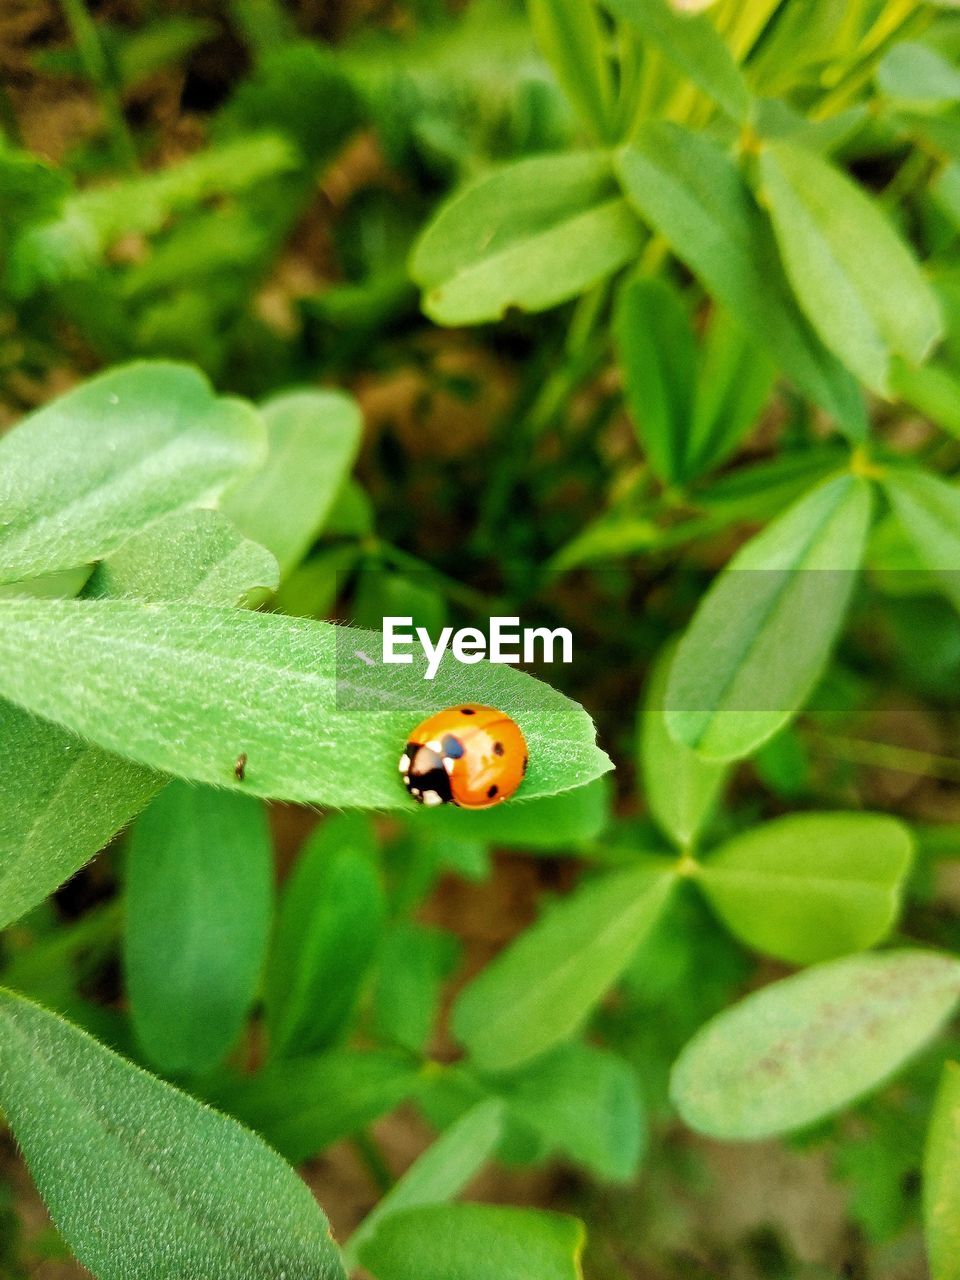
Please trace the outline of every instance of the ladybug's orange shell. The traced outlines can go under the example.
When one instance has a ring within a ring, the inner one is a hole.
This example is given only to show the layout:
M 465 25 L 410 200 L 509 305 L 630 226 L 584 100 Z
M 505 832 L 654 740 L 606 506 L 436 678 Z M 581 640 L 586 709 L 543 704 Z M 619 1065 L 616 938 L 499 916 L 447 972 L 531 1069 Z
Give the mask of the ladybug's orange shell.
M 446 734 L 455 737 L 463 748 L 462 756 L 454 760 L 449 775 L 452 802 L 463 808 L 480 809 L 492 807 L 513 795 L 522 782 L 527 764 L 527 748 L 521 729 L 508 715 L 494 708 L 477 704 L 459 704 L 430 717 L 415 728 L 407 741 L 423 745 L 433 742 L 440 743 Z

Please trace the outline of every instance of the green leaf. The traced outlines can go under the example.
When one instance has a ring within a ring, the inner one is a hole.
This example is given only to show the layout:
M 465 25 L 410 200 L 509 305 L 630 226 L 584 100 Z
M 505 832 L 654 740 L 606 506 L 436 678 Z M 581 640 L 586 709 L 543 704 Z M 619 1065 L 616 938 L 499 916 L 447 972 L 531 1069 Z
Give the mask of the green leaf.
M 215 397 L 206 381 L 193 369 L 165 363 L 136 363 L 101 375 L 35 412 L 0 440 L 0 581 L 13 581 L 93 562 L 111 553 L 127 538 L 167 513 L 211 502 L 238 473 L 258 463 L 263 453 L 263 430 L 253 410 L 242 402 Z
M 752 752 L 798 713 L 821 676 L 844 618 L 865 547 L 872 506 L 870 483 L 852 475 L 841 475 L 817 487 L 741 548 L 710 588 L 680 643 L 670 672 L 665 700 L 667 726 L 671 735 L 710 759 L 735 760 Z
M 884 475 L 884 488 L 895 514 L 923 567 L 936 574 L 945 594 L 960 610 L 960 488 L 930 473 L 918 470 L 890 469 Z
M 248 537 L 268 548 L 277 559 L 284 576 L 303 558 L 321 529 L 357 453 L 363 424 L 355 401 L 336 391 L 299 391 L 276 396 L 262 406 L 261 413 L 267 431 L 268 457 L 262 469 L 227 495 L 222 509 Z
M 323 1150 L 334 1141 L 358 1131 L 414 1094 L 421 1081 L 420 1067 L 407 1056 L 389 1051 L 336 1049 L 323 1054 L 269 1064 L 252 1076 L 223 1079 L 211 1088 L 214 1103 L 261 1133 L 286 1158 L 297 1164 Z
M 824 343 L 871 388 L 884 395 L 890 392 L 891 359 L 896 355 L 919 365 L 942 335 L 943 327 L 937 298 L 909 249 L 874 203 L 853 181 L 820 155 L 783 141 L 767 143 L 758 159 L 763 198 L 769 206 L 784 266 L 795 294 Z
M 797 308 L 781 268 L 772 234 L 731 156 L 716 141 L 668 122 L 647 122 L 637 130 L 630 146 L 618 154 L 616 166 L 623 188 L 639 214 L 667 240 L 675 254 L 696 274 L 705 288 L 734 315 L 753 339 L 768 352 L 799 389 L 834 416 L 850 436 L 861 438 L 867 429 L 864 408 L 855 382 L 837 359 L 826 350 Z
M 0 1105 L 54 1221 L 79 1260 L 101 1280 L 181 1280 L 185 1276 L 216 1276 L 220 1280 L 278 1280 L 343 1280 L 344 1272 L 325 1217 L 308 1189 L 286 1165 L 252 1133 L 128 1063 L 58 1017 L 10 993 L 0 991 Z
M 664 702 L 670 666 L 677 646 L 670 644 L 657 660 L 650 676 L 638 720 L 638 752 L 644 797 L 656 822 L 680 849 L 695 846 L 704 827 L 709 820 L 730 772 L 729 765 L 704 760 L 688 747 L 672 738 L 667 731 Z
M 213 1068 L 237 1040 L 258 987 L 268 941 L 273 891 L 272 843 L 262 804 L 254 798 L 173 781 L 139 817 L 131 833 L 128 848 L 124 960 L 131 1015 L 137 1039 L 150 1062 L 168 1074 L 197 1073 Z
M 924 951 L 895 951 L 848 957 L 806 970 L 754 993 L 708 1022 L 683 1050 L 672 1071 L 671 1095 L 683 1119 L 696 1131 L 718 1139 L 758 1139 L 797 1130 L 826 1117 L 884 1082 L 939 1031 L 960 997 L 960 965 L 950 957 Z
M 359 815 L 336 815 L 324 821 L 302 851 L 283 891 L 265 987 L 266 1017 L 272 1057 L 282 1057 L 315 1051 L 335 1042 L 349 1020 L 379 940 L 385 912 L 384 898 L 375 861 L 376 846 L 369 822 Z
M 413 280 L 424 289 L 423 310 L 439 324 L 472 324 L 499 319 L 511 305 L 527 311 L 542 311 L 578 295 L 627 263 L 638 253 L 643 235 L 626 202 L 619 197 L 607 157 L 602 153 L 533 156 L 496 170 L 472 182 L 443 205 L 416 243 L 410 267 Z
M 510 666 L 482 663 L 465 668 L 448 654 L 432 682 L 423 678 L 426 663 L 420 658 L 408 666 L 380 666 L 380 634 L 275 615 L 197 605 L 17 600 L 0 601 L 0 695 L 73 730 L 100 746 L 179 776 L 269 797 L 347 807 L 413 808 L 396 768 L 410 729 L 432 712 L 469 700 L 497 706 L 518 721 L 529 746 L 530 767 L 521 792 L 529 799 L 582 786 L 609 768 L 586 712 L 561 694 Z M 245 780 L 235 778 L 235 760 L 244 751 L 248 757 Z
M 148 600 L 190 599 L 209 604 L 236 605 L 257 588 L 270 590 L 278 586 L 278 567 L 274 556 L 263 547 L 247 539 L 219 512 L 204 509 L 170 513 L 131 537 L 95 567 L 82 594 L 91 599 L 127 597 Z
M 37 719 L 24 710 L 0 700 L 0 738 L 7 748 L 0 756 L 0 929 L 45 897 L 103 847 L 165 785 L 165 776 L 85 743 L 66 730 Z M 131 539 L 97 567 L 85 591 L 151 599 L 196 598 L 227 605 L 256 586 L 269 585 L 277 569 L 272 557 L 263 549 L 241 538 L 223 517 L 207 510 L 172 514 Z
M 637 28 L 644 38 L 656 44 L 663 53 L 731 118 L 742 125 L 751 113 L 752 96 L 732 53 L 706 14 L 680 14 L 665 0 L 601 0 L 606 8 L 617 17 Z
M 419 829 L 428 828 L 439 835 L 475 840 L 498 847 L 552 850 L 570 848 L 598 837 L 610 822 L 610 788 L 603 779 L 598 778 L 573 790 L 534 800 L 523 800 L 522 791 L 512 803 L 480 811 L 468 811 L 451 806 L 431 812 L 415 811 L 410 817 Z
M 668 484 L 682 479 L 696 383 L 697 351 L 690 315 L 679 291 L 659 278 L 628 279 L 619 292 L 613 325 L 619 365 L 623 371 L 626 399 L 639 439 L 655 475 Z
M 919 110 L 940 108 L 960 100 L 960 71 L 933 48 L 919 42 L 901 40 L 889 49 L 877 67 L 876 82 L 881 93 L 903 105 Z
M 756 827 L 727 841 L 701 866 L 698 880 L 712 906 L 731 930 L 749 946 L 793 964 L 810 964 L 873 946 L 885 937 L 899 913 L 903 882 L 910 866 L 913 846 L 910 832 L 901 822 L 885 815 L 854 812 L 793 814 Z
M 923 1197 L 926 1240 L 932 1280 L 957 1280 L 960 1275 L 960 1065 L 949 1061 L 944 1068 L 927 1135 L 924 1163 Z
M 582 1280 L 580 1261 L 584 1243 L 584 1229 L 577 1219 L 524 1209 L 469 1205 L 419 1207 L 387 1218 L 359 1251 L 361 1264 L 378 1280 L 451 1280 L 458 1275 L 469 1275 L 470 1280 L 560 1280 Z
M 656 862 L 593 880 L 560 901 L 495 959 L 462 992 L 454 1008 L 452 1029 L 480 1070 L 493 1072 L 512 1070 L 572 1037 L 629 963 L 638 946 L 659 918 L 676 880 L 671 864 Z
M 611 72 L 604 46 L 605 38 L 593 0 L 526 0 L 530 20 L 537 42 L 554 71 L 558 81 L 595 139 L 603 141 L 610 138 L 614 96 Z
M 503 1105 L 499 1100 L 491 1098 L 474 1105 L 429 1147 L 378 1202 L 351 1237 L 344 1251 L 345 1264 L 350 1268 L 356 1265 L 359 1250 L 375 1233 L 385 1219 L 402 1211 L 422 1206 L 449 1202 L 463 1190 L 493 1153 L 501 1137 L 503 1126 Z
M 637 1078 L 629 1064 L 613 1052 L 577 1042 L 562 1046 L 508 1078 L 498 1078 L 490 1082 L 509 1107 L 510 1114 L 536 1132 L 550 1149 L 589 1169 L 596 1177 L 611 1181 L 627 1181 L 634 1176 L 645 1142 L 645 1119 L 641 1105 Z
M 380 951 L 379 968 L 373 999 L 374 1018 L 378 1038 L 417 1053 L 422 1053 L 436 1027 L 443 981 L 449 977 L 456 965 L 459 953 L 457 941 L 452 935 L 401 919 L 386 934 Z

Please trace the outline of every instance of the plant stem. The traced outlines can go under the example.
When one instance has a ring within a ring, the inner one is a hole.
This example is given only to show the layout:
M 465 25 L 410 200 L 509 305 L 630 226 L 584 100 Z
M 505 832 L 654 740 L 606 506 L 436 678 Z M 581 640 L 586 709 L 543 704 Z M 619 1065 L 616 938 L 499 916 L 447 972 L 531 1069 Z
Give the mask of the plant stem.
M 857 764 L 879 767 L 960 784 L 960 760 L 934 754 L 925 751 L 840 735 L 827 734 L 816 736 L 815 741 L 836 757 Z
M 360 1131 L 353 1136 L 352 1142 L 366 1168 L 380 1193 L 384 1194 L 392 1188 L 395 1180 L 387 1165 L 376 1141 L 367 1131 Z

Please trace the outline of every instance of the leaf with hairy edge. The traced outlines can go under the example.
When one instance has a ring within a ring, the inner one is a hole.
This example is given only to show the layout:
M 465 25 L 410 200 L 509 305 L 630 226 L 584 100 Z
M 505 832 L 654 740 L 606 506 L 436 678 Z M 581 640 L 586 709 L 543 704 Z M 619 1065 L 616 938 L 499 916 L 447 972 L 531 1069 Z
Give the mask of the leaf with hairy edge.
M 509 666 L 487 663 L 464 667 L 447 653 L 433 681 L 424 680 L 425 660 L 406 666 L 380 665 L 381 634 L 275 615 L 189 604 L 0 600 L 0 694 L 108 749 L 178 776 L 275 798 L 347 807 L 412 808 L 396 766 L 410 730 L 429 713 L 462 702 L 478 700 L 500 708 L 518 721 L 529 746 L 530 765 L 522 793 L 529 799 L 577 788 L 608 770 L 609 760 L 595 744 L 595 730 L 585 710 L 545 684 Z M 244 781 L 234 777 L 238 754 L 248 754 Z
M 581 1260 L 585 1231 L 578 1219 L 539 1211 L 474 1204 L 414 1208 L 388 1217 L 359 1251 L 361 1264 L 379 1280 L 450 1280 L 458 1274 L 469 1274 L 470 1280 L 572 1280 L 582 1280 Z M 464 1259 L 469 1259 L 469 1272 L 464 1272 Z
M 0 699 L 0 738 L 6 747 L 0 755 L 0 929 L 48 895 L 98 851 L 159 791 L 167 779 L 157 772 L 87 744 L 68 731 Z M 85 592 L 151 599 L 195 598 L 230 606 L 249 591 L 275 581 L 276 563 L 266 550 L 242 538 L 223 516 L 205 510 L 172 514 L 131 539 L 97 567 Z
M 264 466 L 226 496 L 221 508 L 248 537 L 267 548 L 276 556 L 284 576 L 301 560 L 320 531 L 356 455 L 363 427 L 359 410 L 353 399 L 337 391 L 297 391 L 276 396 L 262 405 L 260 411 L 267 432 L 268 456 Z
M 473 324 L 499 319 L 511 305 L 527 311 L 542 311 L 581 293 L 630 261 L 637 253 L 644 237 L 634 215 L 618 192 L 607 156 L 599 151 L 576 154 L 534 156 L 497 169 L 468 184 L 441 207 L 416 244 L 410 264 L 411 276 L 424 291 L 423 309 L 435 322 L 446 325 Z
M 821 675 L 844 618 L 865 548 L 872 507 L 870 483 L 858 477 L 843 474 L 818 486 L 741 548 L 712 585 L 677 648 L 664 698 L 669 733 L 708 759 L 733 760 L 743 757 L 765 742 L 798 713 Z
M 197 1073 L 214 1067 L 237 1040 L 257 989 L 268 941 L 273 894 L 272 844 L 263 807 L 257 798 L 175 782 L 170 783 L 136 821 L 128 843 L 124 959 L 131 1015 L 137 1038 L 150 1062 L 168 1074 Z
M 8 992 L 0 991 L 0 1105 L 53 1219 L 79 1260 L 102 1280 L 181 1280 L 186 1276 L 214 1276 L 222 1280 L 344 1280 L 343 1268 L 326 1219 L 309 1190 L 289 1167 L 258 1138 L 233 1121 L 135 1067 L 59 1017 Z
M 848 957 L 817 966 L 761 989 L 712 1019 L 691 1040 L 674 1065 L 670 1093 L 684 1121 L 699 1133 L 723 1140 L 764 1138 L 796 1130 L 821 1120 L 886 1081 L 939 1031 L 960 998 L 960 962 L 932 952 L 906 950 Z
M 903 883 L 912 861 L 913 843 L 909 828 L 888 815 L 855 812 L 794 814 L 757 826 L 727 841 L 702 864 L 697 879 L 715 911 L 738 937 L 754 948 L 791 963 L 809 964 L 870 947 L 884 938 L 898 916 Z
M 12 581 L 94 562 L 116 550 L 128 537 L 170 512 L 210 503 L 237 475 L 261 462 L 265 448 L 263 428 L 253 408 L 240 401 L 216 397 L 202 375 L 185 366 L 143 361 L 102 374 L 32 414 L 0 440 L 0 581 Z
M 491 1072 L 508 1071 L 523 1064 L 570 1038 L 582 1025 L 631 960 L 638 946 L 660 917 L 676 881 L 675 871 L 667 860 L 651 860 L 639 867 L 594 879 L 557 903 L 481 972 L 462 992 L 454 1008 L 452 1028 L 478 1069 Z
M 803 392 L 832 414 L 850 437 L 860 439 L 867 433 L 863 402 L 854 379 L 835 356 L 828 352 L 798 309 L 780 265 L 773 235 L 731 156 L 716 141 L 668 122 L 647 122 L 637 131 L 629 146 L 618 154 L 615 164 L 623 189 L 641 217 L 661 234 L 712 295 L 728 309 Z

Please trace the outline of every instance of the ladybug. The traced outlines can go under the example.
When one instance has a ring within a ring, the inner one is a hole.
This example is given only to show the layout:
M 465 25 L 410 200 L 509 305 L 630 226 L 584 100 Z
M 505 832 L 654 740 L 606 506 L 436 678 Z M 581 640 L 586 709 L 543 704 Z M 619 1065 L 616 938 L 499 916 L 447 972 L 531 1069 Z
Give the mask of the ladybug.
M 486 809 L 506 800 L 518 789 L 526 772 L 528 759 L 526 743 L 519 727 L 508 715 L 494 708 L 477 704 L 465 704 L 451 707 L 423 721 L 412 732 L 399 762 L 399 769 L 408 790 L 418 803 L 432 806 L 449 803 L 468 809 Z

